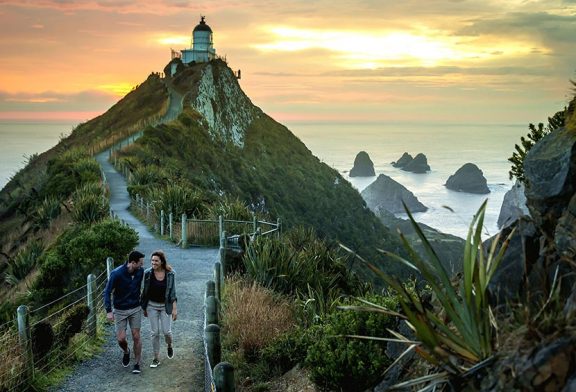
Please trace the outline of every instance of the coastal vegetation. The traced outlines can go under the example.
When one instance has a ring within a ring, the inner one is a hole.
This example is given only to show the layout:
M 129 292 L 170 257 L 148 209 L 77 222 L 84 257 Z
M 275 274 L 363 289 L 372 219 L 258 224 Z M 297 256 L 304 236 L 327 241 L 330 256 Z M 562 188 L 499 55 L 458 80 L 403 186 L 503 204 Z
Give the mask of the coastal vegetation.
M 82 125 L 53 149 L 30 160 L 0 194 L 0 230 L 3 254 L 0 319 L 5 329 L 10 329 L 17 305 L 24 304 L 39 311 L 33 316 L 40 324 L 53 306 L 42 307 L 84 285 L 87 273 L 103 274 L 107 256 L 119 261 L 138 243 L 136 232 L 109 217 L 108 190 L 94 154 L 143 129 L 142 137 L 109 157 L 128 176 L 130 195 L 143 197 L 151 203 L 153 215 L 163 211 L 198 218 L 223 217 L 248 220 L 255 216 L 284 222 L 282 236 L 256 239 L 228 268 L 221 310 L 225 358 L 235 365 L 240 390 L 269 390 L 271 379 L 299 367 L 322 390 L 362 391 L 375 385 L 395 369 L 394 383 L 460 390 L 526 390 L 567 385 L 575 349 L 566 353 L 567 371 L 552 373 L 550 362 L 534 363 L 531 352 L 554 342 L 567 350 L 574 346 L 574 301 L 570 302 L 574 259 L 573 158 L 566 158 L 567 186 L 544 202 L 539 190 L 550 188 L 537 182 L 546 176 L 524 169 L 530 165 L 530 150 L 548 134 L 570 139 L 576 128 L 575 99 L 567 109 L 550 118 L 548 126 L 530 126 L 531 133 L 516 147 L 511 175 L 532 186 L 529 201 L 533 219 L 520 220 L 498 237 L 482 242 L 484 206 L 474 216 L 467 239 L 453 247 L 462 251 L 457 262 L 438 252 L 433 231 L 419 226 L 409 213 L 410 234 L 393 234 L 368 208 L 357 191 L 334 170 L 318 160 L 288 129 L 254 108 L 234 108 L 241 112 L 259 113 L 246 130 L 242 146 L 210 131 L 205 117 L 188 104 L 176 120 L 161 125 L 155 122 L 167 109 L 167 88 L 156 73 L 102 116 Z M 85 305 L 70 306 L 72 302 L 53 307 L 63 313 L 37 331 L 37 336 L 53 336 L 48 347 L 35 346 L 40 359 L 47 362 L 60 356 L 80 340 L 89 340 L 79 329 L 88 312 Z M 200 81 L 199 64 L 173 78 L 174 88 L 184 93 Z M 502 299 L 497 289 L 515 275 L 521 276 L 522 290 Z M 25 366 L 18 361 L 21 353 L 15 349 L 8 360 L 18 369 Z M 230 71 L 218 60 L 213 63 L 216 77 Z M 40 371 L 38 390 L 53 381 Z M 517 370 L 527 368 L 538 376 L 522 379 Z M 229 103 L 214 99 L 210 104 L 215 112 Z M 510 268 L 498 277 L 500 264 Z M 78 359 L 83 355 L 74 352 L 65 358 Z M 406 227 L 406 222 L 395 222 L 396 227 Z
M 366 206 L 358 192 L 333 169 L 322 163 L 293 135 L 284 127 L 265 115 L 255 121 L 247 131 L 243 148 L 212 139 L 199 114 L 189 107 L 176 120 L 166 124 L 146 128 L 142 137 L 133 144 L 116 154 L 118 168 L 126 168 L 131 174 L 128 189 L 132 197 L 139 195 L 154 206 L 155 213 L 172 211 L 176 217 L 185 212 L 189 218 L 206 219 L 216 207 L 230 205 L 223 200 L 238 200 L 252 213 L 272 219 L 280 218 L 287 229 L 300 225 L 314 229 L 320 237 L 340 240 L 361 254 L 373 256 L 382 268 L 394 268 L 374 248 L 379 247 L 399 251 L 401 247 L 397 238 L 374 215 Z M 358 264 L 363 278 L 372 277 L 364 267 Z

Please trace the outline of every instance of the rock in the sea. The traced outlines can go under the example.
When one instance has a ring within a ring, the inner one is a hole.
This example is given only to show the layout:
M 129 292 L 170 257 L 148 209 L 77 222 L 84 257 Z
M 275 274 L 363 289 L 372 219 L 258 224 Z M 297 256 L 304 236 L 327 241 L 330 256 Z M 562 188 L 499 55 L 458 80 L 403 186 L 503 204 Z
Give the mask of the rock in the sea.
M 405 203 L 411 212 L 425 212 L 427 209 L 411 192 L 402 185 L 384 174 L 380 174 L 376 180 L 361 192 L 362 196 L 371 210 L 377 212 L 382 209 L 386 210 L 392 213 L 404 213 L 405 211 L 402 202 Z
M 447 188 L 455 191 L 479 194 L 484 194 L 491 193 L 487 186 L 486 178 L 483 176 L 483 172 L 474 164 L 470 163 L 466 163 L 461 168 L 456 171 L 454 175 L 450 176 L 445 184 Z
M 400 159 L 399 158 L 396 162 L 392 162 L 393 167 L 402 168 L 412 161 L 413 159 L 413 157 L 409 154 L 406 152 L 404 152 Z
M 412 160 L 402 167 L 402 171 L 403 170 L 415 173 L 424 173 L 430 171 L 430 167 L 427 162 L 427 157 L 422 153 L 418 153 Z
M 526 205 L 526 197 L 524 193 L 525 189 L 523 183 L 516 181 L 516 182 L 509 191 L 507 191 L 504 197 L 497 223 L 499 228 L 507 227 L 521 217 L 529 215 L 529 211 Z
M 350 170 L 349 177 L 364 177 L 375 176 L 374 165 L 369 156 L 365 151 L 360 151 L 357 155 L 354 161 L 354 167 Z

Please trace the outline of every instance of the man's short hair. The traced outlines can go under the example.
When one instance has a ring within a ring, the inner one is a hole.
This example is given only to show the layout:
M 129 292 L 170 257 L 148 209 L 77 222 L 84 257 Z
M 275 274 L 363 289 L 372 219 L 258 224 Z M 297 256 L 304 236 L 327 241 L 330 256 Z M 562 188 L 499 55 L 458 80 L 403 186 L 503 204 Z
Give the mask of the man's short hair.
M 142 253 L 138 251 L 135 250 L 131 252 L 128 257 L 128 262 L 138 262 L 140 259 L 145 257 L 146 256 Z

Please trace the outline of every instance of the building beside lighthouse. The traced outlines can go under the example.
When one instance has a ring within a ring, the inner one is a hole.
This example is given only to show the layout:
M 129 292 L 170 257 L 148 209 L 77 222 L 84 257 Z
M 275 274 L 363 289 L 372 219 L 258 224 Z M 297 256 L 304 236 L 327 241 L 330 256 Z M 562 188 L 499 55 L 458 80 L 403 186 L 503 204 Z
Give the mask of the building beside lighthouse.
M 210 27 L 206 24 L 204 15 L 201 19 L 198 25 L 193 29 L 190 49 L 185 49 L 181 51 L 181 59 L 184 64 L 188 64 L 193 62 L 198 63 L 207 62 L 216 58 L 216 52 L 213 46 L 213 33 Z

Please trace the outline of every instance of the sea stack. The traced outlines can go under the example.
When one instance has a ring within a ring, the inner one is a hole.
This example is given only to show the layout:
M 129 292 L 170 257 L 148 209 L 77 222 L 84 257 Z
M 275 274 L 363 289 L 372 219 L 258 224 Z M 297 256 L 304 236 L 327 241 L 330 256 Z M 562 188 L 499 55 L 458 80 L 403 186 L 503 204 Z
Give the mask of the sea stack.
M 365 151 L 360 151 L 357 155 L 354 161 L 354 165 L 349 174 L 350 177 L 366 177 L 375 176 L 374 165 L 369 156 Z
M 427 157 L 422 153 L 418 153 L 412 160 L 402 167 L 402 170 L 411 172 L 416 173 L 425 173 L 431 169 L 427 162 Z
M 409 153 L 405 152 L 404 152 L 400 159 L 399 158 L 396 162 L 392 162 L 392 165 L 397 168 L 402 168 L 404 167 L 413 160 L 413 158 Z
M 491 193 L 487 185 L 487 181 L 482 172 L 474 163 L 466 163 L 452 175 L 448 179 L 444 185 L 449 189 L 460 192 L 464 192 L 478 194 L 484 194 Z
M 418 200 L 415 195 L 402 185 L 384 174 L 380 174 L 376 180 L 361 192 L 361 195 L 366 202 L 367 206 L 373 211 L 377 213 L 382 210 L 386 210 L 392 213 L 406 213 L 402 203 L 403 201 L 411 212 L 423 212 L 427 211 L 427 207 Z

